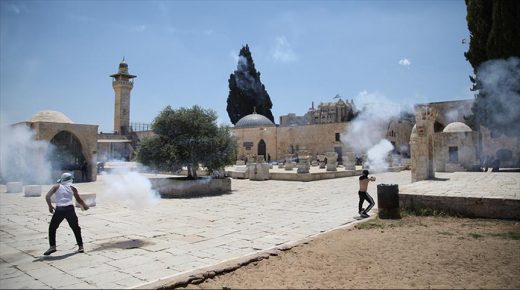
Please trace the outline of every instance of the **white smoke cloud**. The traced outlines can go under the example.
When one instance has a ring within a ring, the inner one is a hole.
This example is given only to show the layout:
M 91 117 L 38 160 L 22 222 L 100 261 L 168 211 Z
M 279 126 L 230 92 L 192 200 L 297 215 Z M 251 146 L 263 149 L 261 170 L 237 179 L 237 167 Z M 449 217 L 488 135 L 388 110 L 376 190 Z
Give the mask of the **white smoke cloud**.
M 392 144 L 385 138 L 389 122 L 393 118 L 398 118 L 401 111 L 401 106 L 392 102 L 383 95 L 377 92 L 373 93 L 362 91 L 354 99 L 355 103 L 359 105 L 362 109 L 360 113 L 349 125 L 346 132 L 341 135 L 341 141 L 348 147 L 352 148 L 356 155 L 361 155 L 366 153 L 368 158 L 366 165 L 380 169 L 388 168 L 386 158 L 393 148 Z
M 520 58 L 516 57 L 511 57 L 508 59 L 499 59 L 487 61 L 480 66 L 477 72 L 478 79 L 480 80 L 484 91 L 493 97 L 488 99 L 487 109 L 492 113 L 488 114 L 491 118 L 495 118 L 496 123 L 506 126 L 512 122 L 520 122 L 520 94 Z
M 444 115 L 447 122 L 450 123 L 457 121 L 458 121 L 459 114 L 460 115 L 458 110 L 457 109 L 454 109 L 447 111 Z
M 132 208 L 139 208 L 156 205 L 160 202 L 160 196 L 152 187 L 150 180 L 138 172 L 130 170 L 131 168 L 122 166 L 112 169 L 109 173 L 105 172 L 102 173 L 103 184 L 104 184 L 99 195 L 100 202 L 120 202 L 128 205 Z
M 54 147 L 49 142 L 35 140 L 35 132 L 25 125 L 21 124 L 14 126 L 10 126 L 2 119 L 0 122 L 0 179 L 3 182 L 22 182 L 25 184 L 48 184 L 53 183 L 51 162 L 47 159 Z
M 398 64 L 402 66 L 409 67 L 411 64 L 410 60 L 406 59 L 408 58 L 402 58 L 404 59 L 400 59 L 398 63 Z
M 271 55 L 275 61 L 286 62 L 293 62 L 297 60 L 297 57 L 288 41 L 285 36 L 281 36 L 276 38 L 275 46 L 274 47 L 271 51 Z

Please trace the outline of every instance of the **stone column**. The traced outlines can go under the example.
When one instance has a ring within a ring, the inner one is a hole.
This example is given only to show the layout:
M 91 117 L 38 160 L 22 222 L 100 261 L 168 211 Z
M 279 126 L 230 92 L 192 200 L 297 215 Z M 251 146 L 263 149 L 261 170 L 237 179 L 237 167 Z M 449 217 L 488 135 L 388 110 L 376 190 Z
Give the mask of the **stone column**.
M 345 168 L 345 170 L 355 170 L 355 156 L 354 152 L 350 151 L 345 151 L 342 153 L 343 157 L 343 165 Z
M 309 159 L 310 157 L 308 152 L 304 151 L 300 151 L 298 154 L 299 163 L 297 165 L 297 173 L 309 173 L 310 167 Z
M 335 152 L 327 152 L 326 154 L 327 162 L 327 166 L 326 171 L 337 171 L 337 162 L 338 154 Z
M 431 107 L 424 105 L 417 105 L 415 109 L 416 111 L 416 124 L 412 131 L 410 139 L 411 155 L 411 174 L 412 182 L 429 179 L 433 179 L 435 177 L 434 166 L 434 143 L 433 145 L 434 124 L 437 114 L 437 112 Z
M 290 171 L 294 168 L 296 164 L 293 160 L 293 155 L 291 154 L 287 154 L 285 158 L 285 170 Z
M 317 158 L 319 163 L 319 168 L 322 169 L 326 168 L 325 155 L 319 154 L 318 156 L 317 154 Z

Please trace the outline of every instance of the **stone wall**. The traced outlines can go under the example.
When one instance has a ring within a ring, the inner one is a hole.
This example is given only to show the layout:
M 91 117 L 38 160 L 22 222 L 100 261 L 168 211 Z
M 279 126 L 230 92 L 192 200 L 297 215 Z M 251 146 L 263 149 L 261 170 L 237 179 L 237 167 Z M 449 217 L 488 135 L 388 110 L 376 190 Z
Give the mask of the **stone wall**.
M 76 124 L 62 123 L 38 122 L 34 123 L 27 123 L 31 128 L 35 130 L 35 138 L 38 140 L 45 140 L 49 142 L 59 133 L 62 131 L 68 132 L 75 136 L 79 141 L 81 145 L 83 154 L 89 165 L 88 171 L 90 180 L 95 181 L 97 177 L 97 168 L 96 164 L 97 160 L 97 135 L 98 125 L 92 125 Z
M 504 219 L 520 219 L 520 200 L 516 199 L 486 198 L 447 196 L 439 196 L 421 195 L 405 194 L 399 193 L 399 200 L 400 208 L 407 209 L 418 209 L 425 208 L 443 211 L 454 214 L 458 214 L 467 217 L 495 218 Z

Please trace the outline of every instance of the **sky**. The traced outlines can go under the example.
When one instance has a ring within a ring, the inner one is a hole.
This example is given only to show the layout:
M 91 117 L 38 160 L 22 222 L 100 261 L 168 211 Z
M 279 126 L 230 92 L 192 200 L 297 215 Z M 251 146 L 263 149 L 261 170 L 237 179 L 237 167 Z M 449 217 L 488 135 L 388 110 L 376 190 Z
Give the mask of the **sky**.
M 137 75 L 131 95 L 130 122 L 149 123 L 168 105 L 176 108 L 197 105 L 216 111 L 219 123 L 231 125 L 226 109 L 229 90 L 228 79 L 237 67 L 238 53 L 242 46 L 249 44 L 254 62 L 273 104 L 272 111 L 277 124 L 280 116 L 290 113 L 305 114 L 312 103 L 329 102 L 338 94 L 345 100 L 353 100 L 358 105 L 371 96 L 377 96 L 389 103 L 407 106 L 419 103 L 472 99 L 469 77 L 473 72 L 463 53 L 468 50 L 469 34 L 466 19 L 466 8 L 463 0 L 418 1 L 330 1 L 208 1 L 104 1 L 98 0 L 52 1 L 48 0 L 14 1 L 1 0 L 0 5 L 0 112 L 2 121 L 9 124 L 24 121 L 41 110 L 61 111 L 76 123 L 100 125 L 98 131 L 109 132 L 113 131 L 114 95 L 110 75 L 117 72 L 119 64 L 124 57 L 129 67 L 130 74 Z

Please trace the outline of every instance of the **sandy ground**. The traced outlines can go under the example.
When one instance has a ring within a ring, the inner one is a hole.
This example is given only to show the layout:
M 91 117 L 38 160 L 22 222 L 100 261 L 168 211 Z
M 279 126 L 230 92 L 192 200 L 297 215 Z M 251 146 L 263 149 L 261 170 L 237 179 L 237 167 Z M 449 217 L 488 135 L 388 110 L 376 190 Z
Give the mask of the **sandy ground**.
M 370 220 L 353 228 L 336 230 L 322 235 L 308 243 L 290 249 L 268 259 L 253 263 L 226 274 L 218 276 L 196 285 L 190 284 L 187 288 L 219 288 L 228 287 L 232 289 L 245 288 L 497 288 L 520 289 L 520 221 L 453 218 L 455 217 L 427 217 L 407 216 L 400 220 Z

